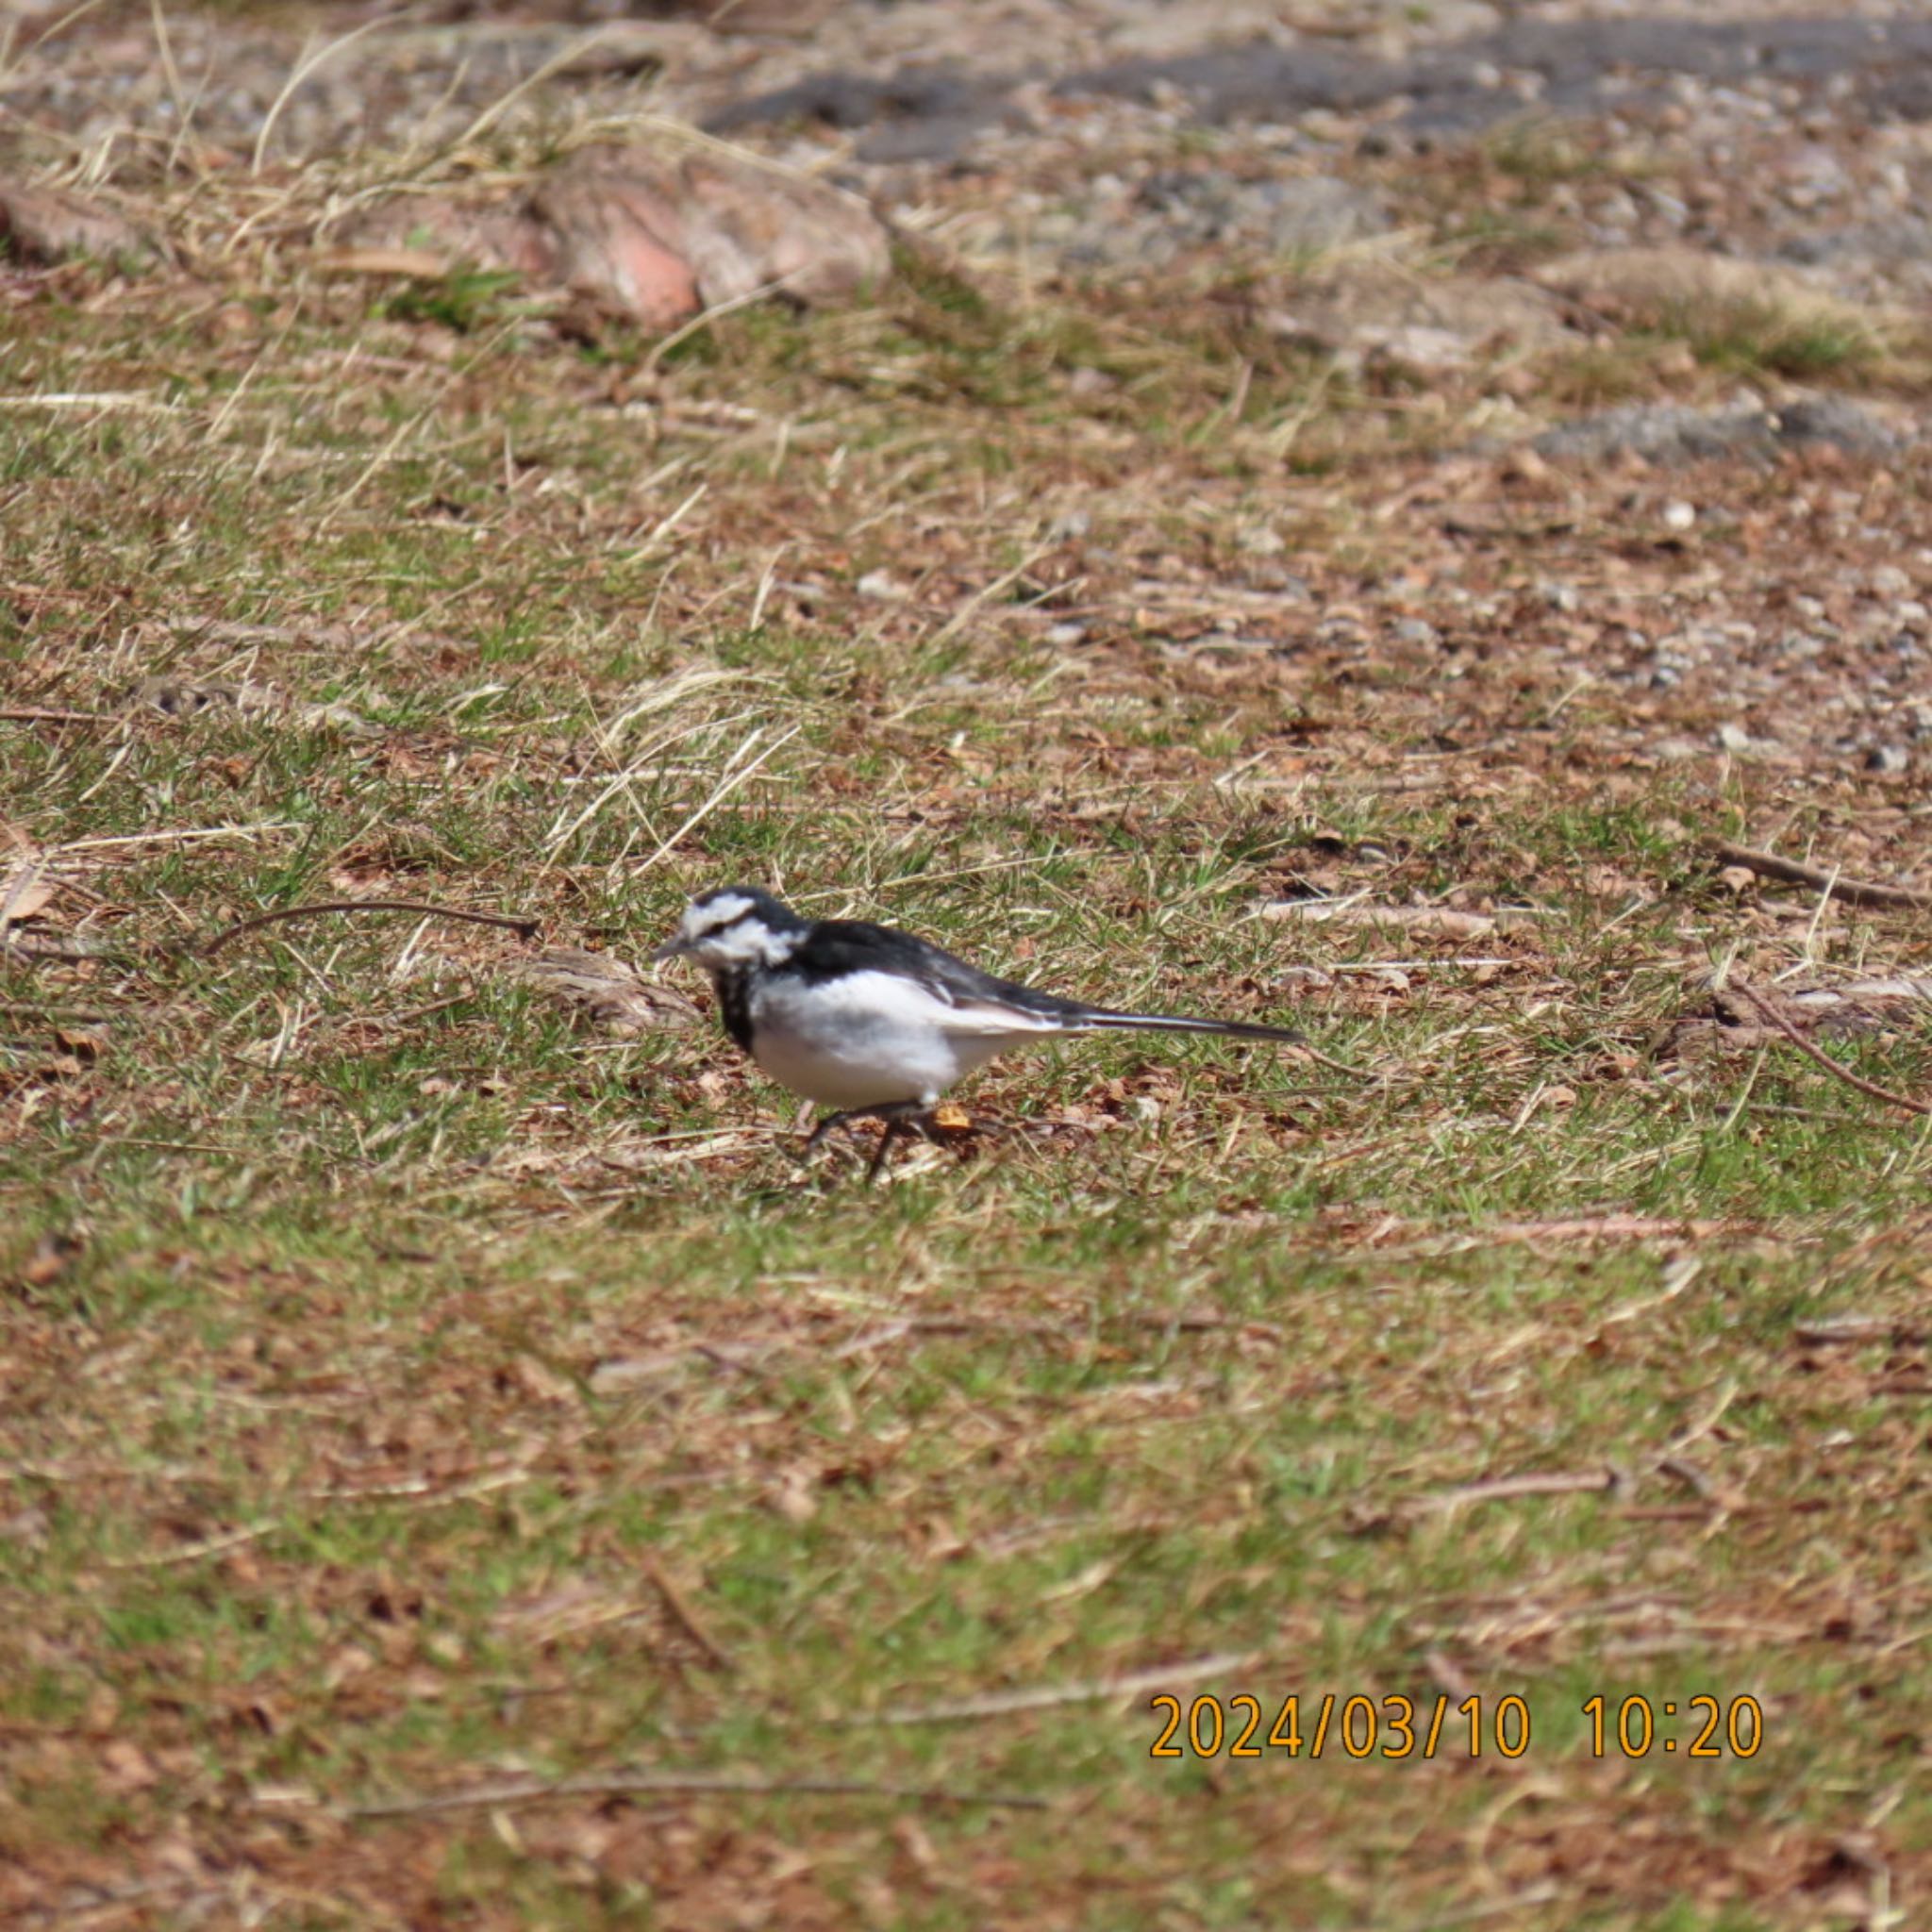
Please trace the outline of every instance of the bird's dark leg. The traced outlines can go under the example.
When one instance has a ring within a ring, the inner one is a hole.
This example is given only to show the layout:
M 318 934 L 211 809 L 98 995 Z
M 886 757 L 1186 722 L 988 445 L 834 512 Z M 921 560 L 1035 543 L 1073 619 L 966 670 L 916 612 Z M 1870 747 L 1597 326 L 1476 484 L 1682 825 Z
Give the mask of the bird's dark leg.
M 902 1117 L 893 1115 L 886 1118 L 880 1139 L 867 1168 L 866 1182 L 869 1187 L 875 1181 L 885 1163 L 893 1141 L 900 1132 L 904 1124 Z
M 924 1132 L 924 1118 L 930 1110 L 923 1101 L 913 1100 L 834 1112 L 819 1122 L 806 1142 L 804 1155 L 808 1159 L 833 1129 L 858 1120 L 875 1119 L 885 1123 L 885 1130 L 867 1171 L 868 1183 L 874 1179 L 882 1167 L 892 1141 L 907 1124 L 911 1123 L 917 1131 Z
M 834 1112 L 824 1117 L 815 1125 L 806 1141 L 802 1153 L 802 1158 L 808 1160 L 832 1130 L 858 1116 L 847 1112 Z

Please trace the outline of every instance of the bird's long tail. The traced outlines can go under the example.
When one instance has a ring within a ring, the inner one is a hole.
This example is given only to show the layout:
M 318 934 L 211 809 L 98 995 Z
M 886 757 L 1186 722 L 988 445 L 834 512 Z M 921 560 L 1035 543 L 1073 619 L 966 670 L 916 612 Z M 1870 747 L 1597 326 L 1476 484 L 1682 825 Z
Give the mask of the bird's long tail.
M 1190 1016 L 1131 1013 L 1093 1009 L 1083 1016 L 1085 1024 L 1097 1029 L 1166 1031 L 1213 1035 L 1291 1043 L 1305 1043 L 1305 1035 L 1295 1029 L 1244 1022 L 1213 1020 Z

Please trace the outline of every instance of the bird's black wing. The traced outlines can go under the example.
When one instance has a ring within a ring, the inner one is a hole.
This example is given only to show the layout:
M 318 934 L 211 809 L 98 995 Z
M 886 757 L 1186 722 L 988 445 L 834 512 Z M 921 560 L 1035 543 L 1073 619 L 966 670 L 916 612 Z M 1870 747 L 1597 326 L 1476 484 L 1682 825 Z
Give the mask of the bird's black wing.
M 1094 1009 L 991 974 L 926 941 L 897 929 L 864 922 L 820 921 L 788 958 L 787 968 L 814 984 L 864 971 L 887 972 L 916 982 L 950 1007 L 1003 1008 L 1045 1022 L 1073 1025 L 1083 1024 Z
M 916 983 L 959 1015 L 962 1030 L 1001 1032 L 1000 1013 L 1014 1015 L 1016 1031 L 1132 1030 L 1179 1032 L 1293 1042 L 1303 1040 L 1298 1030 L 1246 1022 L 1117 1010 L 1063 998 L 990 974 L 923 939 L 894 928 L 860 922 L 818 922 L 788 959 L 788 967 L 808 981 L 824 981 L 868 970 L 892 974 Z

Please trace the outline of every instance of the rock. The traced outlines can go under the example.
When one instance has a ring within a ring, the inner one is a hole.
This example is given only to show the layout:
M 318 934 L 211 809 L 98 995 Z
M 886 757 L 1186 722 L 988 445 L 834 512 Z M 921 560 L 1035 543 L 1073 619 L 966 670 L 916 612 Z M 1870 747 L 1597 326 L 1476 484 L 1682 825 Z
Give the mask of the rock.
M 1849 455 L 1879 460 L 1895 453 L 1903 441 L 1897 433 L 1860 406 L 1842 397 L 1820 395 L 1784 404 L 1774 414 L 1774 432 L 1780 443 L 1792 448 L 1820 443 L 1834 446 Z
M 1829 88 L 1878 113 L 1923 119 L 1932 102 L 1925 63 L 1932 55 L 1932 23 L 1906 16 L 1880 22 L 1818 8 L 1794 18 L 1669 19 L 1655 6 L 1637 8 L 1633 18 L 1541 20 L 1521 17 L 1514 6 L 1497 30 L 1385 58 L 1309 40 L 1260 41 L 1190 54 L 1124 58 L 1059 80 L 1054 91 L 1154 100 L 1166 92 L 1189 100 L 1202 120 L 1283 122 L 1319 108 L 1353 113 L 1388 103 L 1410 129 L 1472 131 L 1522 115 L 1526 98 L 1553 110 L 1575 113 L 1617 111 L 1666 97 L 1667 75 L 1741 85 L 1771 80 L 1809 90 Z
M 78 255 L 142 265 L 154 260 L 158 251 L 154 242 L 140 228 L 114 211 L 71 192 L 0 180 L 0 233 L 17 258 L 49 265 Z
M 1660 763 L 1673 764 L 1688 762 L 1702 757 L 1706 748 L 1694 740 L 1682 736 L 1670 736 L 1657 741 L 1651 748 L 1653 757 Z
M 1365 327 L 1357 333 L 1357 347 L 1369 353 L 1370 358 L 1424 375 L 1448 373 L 1469 365 L 1475 345 L 1470 338 L 1446 328 L 1423 325 L 1407 325 L 1391 328 Z
M 524 222 L 529 254 L 548 258 L 551 278 L 603 301 L 654 328 L 669 328 L 697 313 L 705 305 L 691 262 L 689 237 L 678 203 L 657 182 L 605 159 L 598 150 L 588 150 L 534 191 Z
M 1361 360 L 1375 357 L 1427 372 L 1447 370 L 1471 359 L 1480 350 L 1498 345 L 1544 345 L 1560 339 L 1564 331 L 1554 303 L 1541 290 L 1510 279 L 1456 275 L 1422 279 L 1377 264 L 1346 264 L 1296 284 L 1291 301 L 1263 318 L 1276 334 L 1307 346 Z
M 942 66 L 913 66 L 881 78 L 835 70 L 731 104 L 706 119 L 708 132 L 725 133 L 758 124 L 815 121 L 839 130 L 879 127 L 859 147 L 863 158 L 883 161 L 941 161 L 955 159 L 977 134 L 1005 117 L 1005 84 L 997 79 L 975 79 L 958 75 Z
M 1932 220 L 1914 212 L 1850 225 L 1829 223 L 1807 229 L 1784 242 L 1778 251 L 1782 258 L 1805 266 L 1827 265 L 1852 258 L 1891 264 L 1932 262 Z
M 891 243 L 883 225 L 861 199 L 825 184 L 774 168 L 708 152 L 685 156 L 666 186 L 681 195 L 692 264 L 705 306 L 748 297 L 774 284 L 800 302 L 847 300 L 884 280 L 891 269 Z
M 1770 465 L 1781 451 L 1826 443 L 1858 458 L 1889 456 L 1900 443 L 1897 435 L 1864 408 L 1842 398 L 1807 398 L 1774 410 L 1759 408 L 1705 411 L 1682 405 L 1627 404 L 1552 428 L 1534 439 L 1532 448 L 1550 459 L 1596 462 L 1631 456 L 1666 468 L 1698 462 L 1743 459 Z
M 1224 171 L 1165 171 L 1152 176 L 1139 187 L 1137 205 L 1158 216 L 1175 249 L 1240 240 L 1254 240 L 1272 252 L 1289 256 L 1318 254 L 1388 230 L 1389 218 L 1379 197 L 1358 186 L 1325 175 L 1292 175 L 1245 181 Z
M 1594 310 L 1624 326 L 1674 327 L 1714 333 L 1728 327 L 1757 329 L 1798 324 L 1823 325 L 1881 336 L 1896 320 L 1838 299 L 1796 269 L 1773 262 L 1722 256 L 1689 246 L 1589 249 L 1543 265 L 1533 277 L 1542 288 Z
M 420 266 L 439 260 L 444 273 L 460 263 L 512 270 L 533 281 L 565 285 L 656 328 L 671 327 L 709 307 L 747 300 L 768 291 L 810 303 L 848 298 L 890 273 L 890 245 L 884 226 L 862 201 L 827 186 L 745 159 L 708 152 L 629 146 L 586 148 L 510 202 L 480 203 L 442 193 L 399 198 L 352 225 L 327 260 L 353 267 L 388 250 L 406 249 Z

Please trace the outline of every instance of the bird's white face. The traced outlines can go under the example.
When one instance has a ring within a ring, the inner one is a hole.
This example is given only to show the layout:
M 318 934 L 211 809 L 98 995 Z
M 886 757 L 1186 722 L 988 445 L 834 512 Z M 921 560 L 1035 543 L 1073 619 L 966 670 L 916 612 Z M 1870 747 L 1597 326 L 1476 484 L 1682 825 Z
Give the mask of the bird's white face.
M 802 935 L 776 926 L 757 895 L 727 889 L 706 894 L 687 907 L 675 934 L 653 955 L 658 960 L 687 957 L 712 974 L 753 965 L 773 966 L 789 957 Z M 773 904 L 774 914 L 783 910 Z

